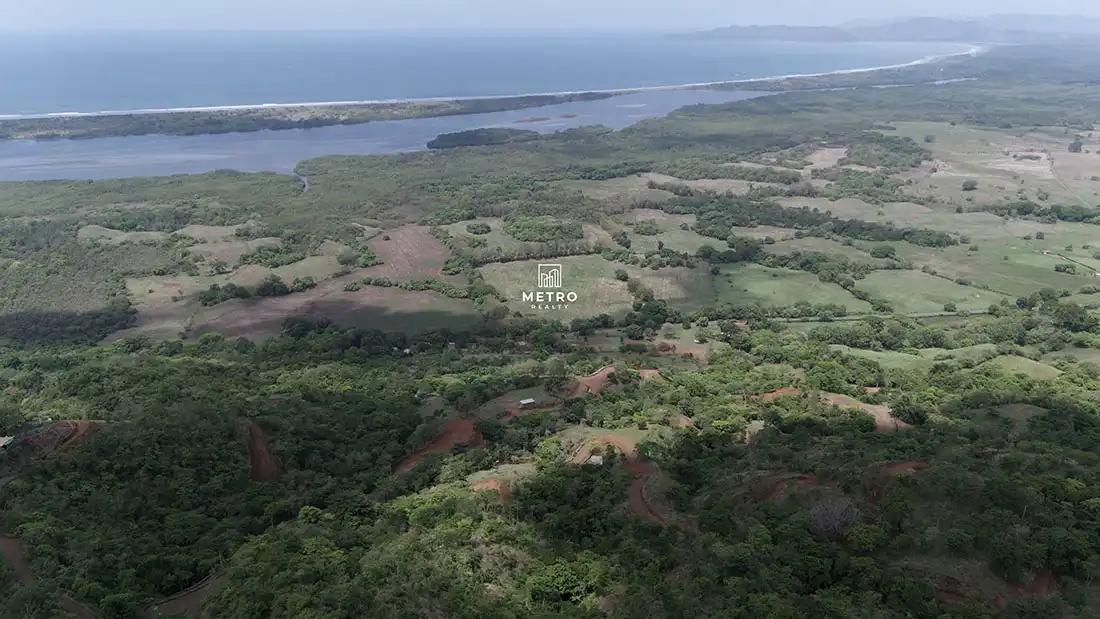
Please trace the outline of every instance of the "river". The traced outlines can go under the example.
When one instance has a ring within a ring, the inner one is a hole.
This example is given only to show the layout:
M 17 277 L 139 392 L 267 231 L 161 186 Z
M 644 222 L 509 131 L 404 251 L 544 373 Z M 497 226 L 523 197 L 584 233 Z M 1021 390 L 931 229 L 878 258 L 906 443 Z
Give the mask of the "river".
M 759 96 L 766 93 L 744 91 L 672 90 L 629 94 L 596 101 L 579 102 L 493 113 L 377 122 L 365 124 L 298 130 L 187 136 L 158 135 L 92 139 L 43 141 L 17 140 L 0 141 L 0 181 L 21 181 L 65 179 L 78 180 L 199 173 L 225 169 L 292 173 L 298 161 L 329 155 L 381 155 L 424 150 L 426 143 L 439 134 L 489 127 L 510 127 L 549 132 L 590 125 L 603 125 L 619 130 L 644 119 L 662 116 L 687 105 L 724 103 Z M 536 122 L 516 122 L 534 118 L 549 118 Z

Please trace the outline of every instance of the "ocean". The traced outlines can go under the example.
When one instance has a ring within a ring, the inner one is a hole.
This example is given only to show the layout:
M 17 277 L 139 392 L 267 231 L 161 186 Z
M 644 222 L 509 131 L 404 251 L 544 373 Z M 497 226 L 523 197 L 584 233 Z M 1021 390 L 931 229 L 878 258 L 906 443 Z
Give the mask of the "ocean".
M 906 63 L 929 56 L 966 51 L 966 46 L 954 44 L 872 43 L 829 44 L 682 40 L 655 33 L 420 35 L 355 32 L 143 32 L 7 33 L 0 37 L 0 116 L 242 105 L 508 95 L 572 91 L 639 88 L 834 71 Z

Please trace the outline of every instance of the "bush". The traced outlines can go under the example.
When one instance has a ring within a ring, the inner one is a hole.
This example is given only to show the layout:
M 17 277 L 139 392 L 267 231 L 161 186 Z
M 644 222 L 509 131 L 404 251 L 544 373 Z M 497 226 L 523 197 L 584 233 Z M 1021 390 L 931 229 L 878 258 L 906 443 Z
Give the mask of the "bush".
M 652 236 L 662 233 L 655 220 L 639 220 L 634 227 L 634 231 L 636 234 L 648 236 Z
M 1079 138 L 1071 142 L 1068 148 L 1069 152 L 1074 153 L 1081 153 L 1083 148 L 1083 143 Z
M 873 258 L 880 259 L 891 259 L 896 257 L 896 250 L 894 247 L 886 245 L 880 245 L 873 248 L 870 253 Z
M 198 297 L 202 305 L 207 306 L 212 306 L 234 298 L 250 298 L 251 294 L 246 288 L 232 283 L 228 283 L 223 286 L 216 284 L 211 285 L 209 289 L 199 293 Z
M 973 191 L 977 189 L 978 185 L 977 181 L 973 180 L 965 180 L 962 185 L 962 191 Z
M 483 235 L 491 232 L 491 228 L 488 223 L 480 222 L 473 222 L 466 225 L 467 232 L 477 235 Z
M 256 290 L 256 295 L 262 297 L 271 297 L 287 295 L 291 292 L 290 289 L 284 281 L 275 274 L 272 274 L 263 280 Z
M 617 269 L 615 272 L 615 278 L 620 281 L 628 281 L 629 277 L 628 273 L 622 269 Z
M 291 285 L 291 290 L 294 292 L 301 292 L 316 287 L 317 284 L 312 276 L 307 276 L 294 279 Z
M 548 216 L 516 216 L 508 215 L 504 221 L 504 231 L 518 240 L 526 242 L 547 242 L 580 240 L 584 238 L 584 231 L 582 225 L 575 221 L 566 221 Z

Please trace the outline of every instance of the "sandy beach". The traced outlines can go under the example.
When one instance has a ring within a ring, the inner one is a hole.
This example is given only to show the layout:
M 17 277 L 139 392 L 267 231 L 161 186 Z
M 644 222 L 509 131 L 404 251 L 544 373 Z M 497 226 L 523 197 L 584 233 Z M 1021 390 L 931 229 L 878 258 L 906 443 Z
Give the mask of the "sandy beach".
M 865 73 L 923 65 L 954 57 L 975 55 L 988 50 L 988 46 L 970 45 L 966 51 L 927 56 L 920 59 L 905 63 L 814 73 L 790 74 L 740 80 L 728 80 L 658 86 L 617 88 L 590 90 L 529 93 L 506 95 L 371 100 L 286 103 L 271 103 L 152 109 L 110 110 L 87 112 L 61 112 L 20 115 L 0 115 L 0 121 L 34 119 L 187 113 L 212 113 L 266 109 L 385 106 L 462 101 L 481 101 L 528 97 L 581 95 L 590 93 L 616 95 L 637 93 L 710 88 L 726 85 L 757 84 L 796 78 L 806 78 Z

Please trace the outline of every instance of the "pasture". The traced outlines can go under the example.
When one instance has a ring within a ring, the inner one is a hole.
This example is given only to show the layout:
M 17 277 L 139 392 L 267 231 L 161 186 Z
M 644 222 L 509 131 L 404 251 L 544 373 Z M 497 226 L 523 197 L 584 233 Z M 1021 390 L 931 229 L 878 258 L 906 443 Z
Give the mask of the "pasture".
M 714 300 L 738 304 L 760 303 L 767 306 L 788 306 L 803 301 L 815 304 L 837 304 L 847 307 L 850 314 L 869 313 L 871 308 L 868 302 L 857 299 L 837 284 L 821 282 L 816 275 L 807 272 L 764 267 L 756 264 L 738 264 L 734 265 L 723 265 L 714 280 Z
M 856 287 L 866 291 L 876 298 L 888 300 L 896 312 L 906 314 L 943 312 L 945 304 L 952 303 L 961 311 L 984 311 L 992 304 L 998 303 L 1004 296 L 1000 294 L 959 284 L 949 280 L 916 271 L 875 271 L 863 279 L 858 281 Z
M 664 299 L 674 306 L 689 307 L 706 301 L 710 287 L 710 275 L 704 269 L 668 268 L 655 271 L 611 262 L 598 255 L 567 257 L 537 261 L 530 260 L 484 265 L 479 269 L 488 283 L 496 288 L 506 298 L 509 309 L 528 315 L 541 315 L 547 318 L 569 320 L 573 318 L 594 316 L 603 313 L 620 316 L 631 309 L 633 299 L 626 282 L 615 279 L 615 271 L 621 269 L 653 290 L 656 298 Z M 563 270 L 561 292 L 577 292 L 577 302 L 560 309 L 540 310 L 521 300 L 524 292 L 539 292 L 537 285 L 537 268 L 540 263 L 562 264 Z

